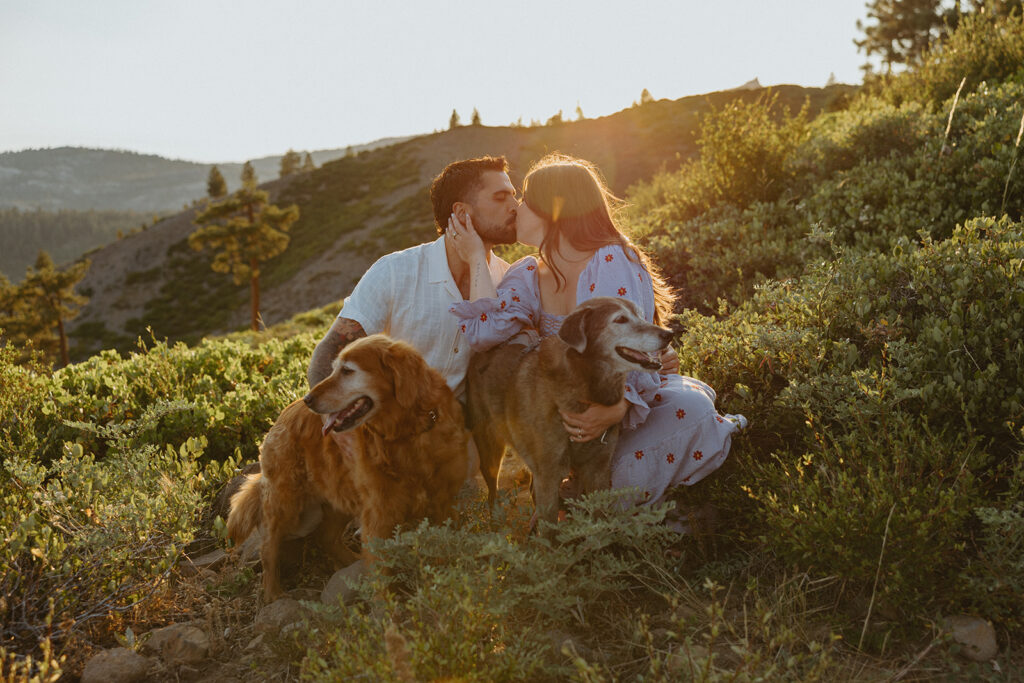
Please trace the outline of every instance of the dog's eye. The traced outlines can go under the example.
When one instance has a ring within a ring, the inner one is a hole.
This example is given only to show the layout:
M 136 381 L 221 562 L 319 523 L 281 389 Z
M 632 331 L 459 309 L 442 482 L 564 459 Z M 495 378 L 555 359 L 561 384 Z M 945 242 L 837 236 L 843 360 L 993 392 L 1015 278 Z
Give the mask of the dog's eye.
M 344 375 L 350 375 L 354 373 L 354 371 L 352 368 L 343 366 L 341 369 L 341 374 Z
M 625 323 L 627 322 L 627 318 L 625 316 L 621 315 L 612 322 L 617 323 Z

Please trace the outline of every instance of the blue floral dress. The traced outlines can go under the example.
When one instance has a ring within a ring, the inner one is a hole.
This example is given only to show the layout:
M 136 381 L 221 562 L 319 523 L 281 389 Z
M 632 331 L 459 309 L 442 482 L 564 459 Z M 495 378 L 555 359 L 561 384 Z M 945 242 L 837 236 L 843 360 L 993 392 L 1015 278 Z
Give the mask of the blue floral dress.
M 661 375 L 656 372 L 631 372 L 628 377 L 625 395 L 630 407 L 624 419 L 612 465 L 612 488 L 636 487 L 641 503 L 651 503 L 661 500 L 667 490 L 680 484 L 692 485 L 716 470 L 727 458 L 733 433 L 747 422 L 742 416 L 719 415 L 714 408 L 716 393 L 708 385 L 696 379 L 679 375 Z M 557 333 L 564 317 L 543 312 L 540 302 L 537 260 L 529 255 L 513 265 L 497 288 L 497 297 L 454 303 L 450 310 L 459 319 L 460 329 L 475 352 L 486 350 L 527 328 L 537 329 L 542 337 Z M 653 321 L 655 308 L 654 292 L 650 276 L 642 265 L 629 258 L 620 245 L 602 247 L 591 259 L 579 277 L 576 295 L 577 304 L 597 296 L 616 296 L 634 301 L 648 321 Z

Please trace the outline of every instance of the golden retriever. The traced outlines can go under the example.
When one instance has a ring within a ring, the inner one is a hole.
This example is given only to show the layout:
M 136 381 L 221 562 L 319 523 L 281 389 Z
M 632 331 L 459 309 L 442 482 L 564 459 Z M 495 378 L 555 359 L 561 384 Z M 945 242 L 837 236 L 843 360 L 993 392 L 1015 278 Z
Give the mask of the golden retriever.
M 623 398 L 627 374 L 631 371 L 656 370 L 661 366 L 660 355 L 671 339 L 671 331 L 646 322 L 633 302 L 613 297 L 597 297 L 580 304 L 564 321 L 557 335 L 548 336 L 532 347 L 516 339 L 473 356 L 467 377 L 467 415 L 479 453 L 481 473 L 489 488 L 489 503 L 494 504 L 497 476 L 506 446 L 511 446 L 532 472 L 537 517 L 553 523 L 557 518 L 560 482 L 574 469 L 585 492 L 610 488 L 610 464 L 618 436 L 618 425 L 611 427 L 602 438 L 581 443 L 570 440 L 558 411 L 581 412 L 591 404 L 614 405 Z
M 319 520 L 321 505 L 328 505 L 344 518 L 359 519 L 365 558 L 372 560 L 364 545 L 371 539 L 389 537 L 398 526 L 426 518 L 435 523 L 448 517 L 467 471 L 467 440 L 461 407 L 442 376 L 427 365 L 420 354 L 408 344 L 377 334 L 356 340 L 342 349 L 334 363 L 332 374 L 314 387 L 305 397 L 287 406 L 265 437 L 260 454 L 261 473 L 251 474 L 231 500 L 227 526 L 230 538 L 239 544 L 258 526 L 262 532 L 261 556 L 264 594 L 268 603 L 281 595 L 280 562 L 281 543 L 289 536 L 308 532 Z M 355 429 L 352 449 L 348 451 L 329 434 L 330 430 L 341 432 Z

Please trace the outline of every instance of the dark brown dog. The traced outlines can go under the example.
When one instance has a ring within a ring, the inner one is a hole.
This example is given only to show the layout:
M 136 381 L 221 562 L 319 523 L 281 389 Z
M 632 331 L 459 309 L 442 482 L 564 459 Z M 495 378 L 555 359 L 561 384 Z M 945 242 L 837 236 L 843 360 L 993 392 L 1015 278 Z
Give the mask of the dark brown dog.
M 443 378 L 409 345 L 377 334 L 350 343 L 338 355 L 331 375 L 315 386 L 307 395 L 286 407 L 265 438 L 260 453 L 261 473 L 250 475 L 233 497 L 227 524 L 229 535 L 238 544 L 258 526 L 262 533 L 261 557 L 265 598 L 270 601 L 281 595 L 280 566 L 281 543 L 289 536 L 307 532 L 319 522 L 321 504 L 327 504 L 342 517 L 358 518 L 364 545 L 369 539 L 389 537 L 397 526 L 426 518 L 435 523 L 448 517 L 467 470 L 466 436 L 461 408 Z M 353 452 L 345 452 L 328 433 L 356 429 Z
M 627 373 L 634 370 L 655 370 L 661 367 L 660 354 L 672 338 L 669 330 L 644 322 L 635 304 L 625 299 L 598 297 L 581 304 L 565 320 L 559 332 L 530 347 L 517 338 L 473 357 L 469 368 L 467 412 L 479 454 L 481 472 L 488 486 L 490 504 L 495 500 L 497 476 L 506 445 L 512 447 L 532 472 L 537 516 L 552 523 L 557 519 L 559 485 L 573 468 L 585 493 L 610 487 L 610 465 L 618 434 L 618 425 L 611 427 L 603 438 L 581 443 L 570 441 L 558 411 L 581 412 L 591 404 L 614 405 L 623 398 Z

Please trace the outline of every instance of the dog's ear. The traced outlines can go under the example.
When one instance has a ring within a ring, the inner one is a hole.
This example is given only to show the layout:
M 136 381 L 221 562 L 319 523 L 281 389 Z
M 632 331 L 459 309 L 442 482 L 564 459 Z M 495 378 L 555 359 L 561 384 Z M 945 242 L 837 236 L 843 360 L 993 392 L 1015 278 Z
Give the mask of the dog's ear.
M 587 346 L 586 323 L 591 312 L 591 308 L 579 308 L 568 316 L 563 322 L 558 333 L 559 338 L 579 353 L 583 353 Z
M 420 403 L 422 393 L 428 389 L 430 384 L 430 378 L 427 373 L 427 366 L 422 357 L 408 345 L 401 343 L 393 343 L 387 349 L 382 360 L 385 367 L 392 373 L 396 401 L 403 410 L 411 410 Z

